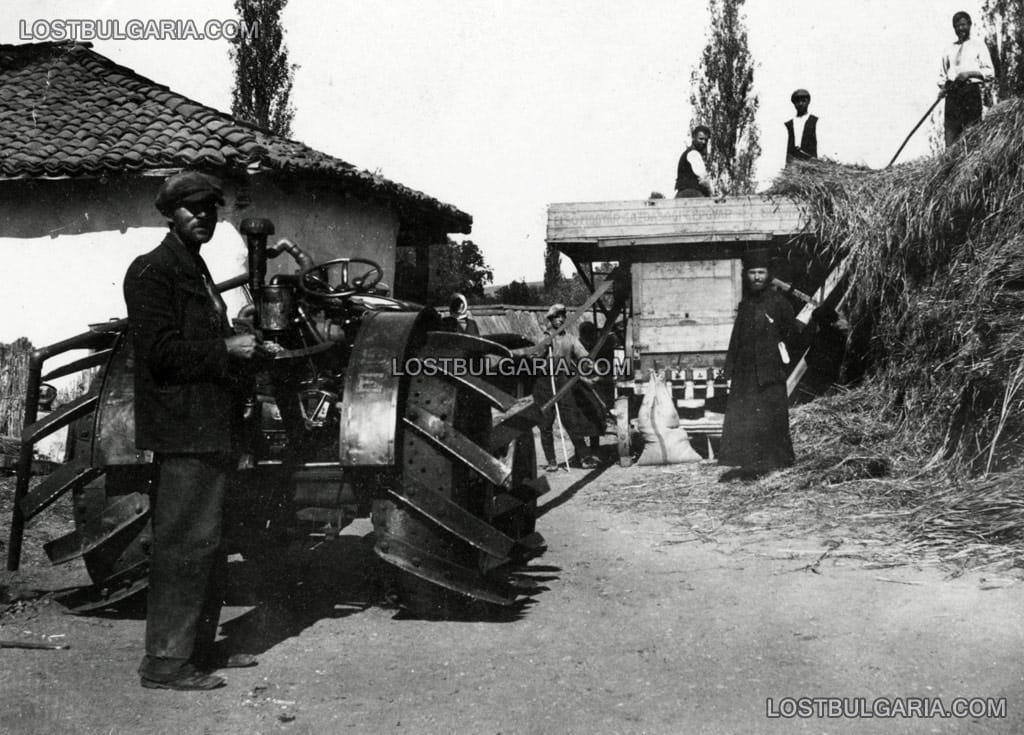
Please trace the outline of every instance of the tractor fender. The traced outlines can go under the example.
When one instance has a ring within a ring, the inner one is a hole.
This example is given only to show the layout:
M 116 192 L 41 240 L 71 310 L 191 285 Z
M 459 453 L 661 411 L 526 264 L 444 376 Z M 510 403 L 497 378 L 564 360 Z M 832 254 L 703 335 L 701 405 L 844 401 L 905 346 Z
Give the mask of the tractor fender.
M 410 344 L 429 329 L 436 329 L 440 319 L 435 310 L 427 308 L 419 312 L 370 311 L 365 314 L 353 347 L 345 374 L 339 426 L 339 461 L 343 467 L 371 467 L 392 466 L 395 462 L 395 443 L 399 422 L 399 401 L 403 374 L 401 367 L 410 351 Z
M 97 467 L 145 464 L 152 462 L 152 452 L 137 449 L 135 445 L 134 372 L 134 352 L 131 339 L 122 333 L 115 344 L 106 366 L 97 379 L 103 380 L 100 388 L 98 405 L 94 413 L 92 424 L 92 450 L 91 465 Z M 78 438 L 88 440 L 87 435 Z

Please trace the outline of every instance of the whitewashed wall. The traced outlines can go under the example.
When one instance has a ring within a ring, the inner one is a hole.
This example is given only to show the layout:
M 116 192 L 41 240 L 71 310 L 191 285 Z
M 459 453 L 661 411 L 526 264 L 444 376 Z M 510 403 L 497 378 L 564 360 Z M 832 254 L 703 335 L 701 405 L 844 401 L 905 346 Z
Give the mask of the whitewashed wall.
M 126 315 L 121 289 L 125 270 L 133 258 L 157 246 L 166 232 L 166 224 L 152 204 L 162 178 L 146 178 L 110 183 L 91 181 L 3 182 L 0 186 L 0 270 L 6 287 L 0 289 L 0 342 L 10 342 L 24 335 L 38 347 L 78 334 L 90 324 Z M 239 209 L 237 193 L 231 185 L 226 188 L 226 202 L 214 238 L 201 251 L 215 279 L 222 280 L 245 272 L 245 245 L 236 228 L 245 217 L 267 217 L 274 221 L 277 235 L 291 238 L 317 260 L 343 256 L 376 259 L 385 269 L 384 283 L 393 284 L 398 218 L 388 206 L 345 197 L 322 187 L 313 188 L 297 184 L 284 191 L 275 183 L 256 177 L 246 194 L 252 203 Z M 280 256 L 269 270 L 294 271 L 294 264 L 288 256 Z M 227 297 L 232 314 L 243 304 L 240 290 Z

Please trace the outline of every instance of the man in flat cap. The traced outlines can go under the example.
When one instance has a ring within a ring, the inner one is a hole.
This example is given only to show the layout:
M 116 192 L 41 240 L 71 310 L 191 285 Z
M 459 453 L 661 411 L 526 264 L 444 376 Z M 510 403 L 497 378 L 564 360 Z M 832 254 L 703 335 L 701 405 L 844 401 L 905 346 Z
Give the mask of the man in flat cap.
M 692 130 L 691 144 L 682 153 L 677 166 L 677 176 L 675 184 L 676 198 L 708 197 L 712 196 L 713 189 L 710 178 L 706 169 L 706 153 L 711 131 L 707 126 L 699 125 Z
M 556 303 L 549 308 L 546 315 L 549 326 L 546 332 L 551 344 L 547 347 L 546 374 L 535 376 L 533 396 L 538 407 L 546 404 L 577 371 L 578 362 L 588 354 L 577 338 L 563 329 L 567 312 L 564 304 Z M 590 378 L 581 378 L 578 384 L 557 400 L 557 415 L 574 448 L 574 458 L 570 464 L 585 469 L 592 469 L 598 467 L 598 461 L 591 454 L 587 446 L 587 437 L 602 434 L 604 429 L 603 414 L 589 388 Z M 541 444 L 547 464 L 545 469 L 550 472 L 559 470 L 554 441 L 555 406 L 543 412 L 540 427 Z
M 983 114 L 982 85 L 994 79 L 994 69 L 988 48 L 982 40 L 971 37 L 972 20 L 968 12 L 960 11 L 953 15 L 953 27 L 958 40 L 947 48 L 942 57 L 938 82 L 940 98 L 945 97 L 945 143 L 947 147 L 953 144 L 968 126 L 980 120 Z
M 743 259 L 745 294 L 739 305 L 729 344 L 725 365 L 725 376 L 731 381 L 718 460 L 719 464 L 735 467 L 722 475 L 720 480 L 755 479 L 779 468 L 791 466 L 795 460 L 788 420 L 788 398 L 786 382 L 790 360 L 786 343 L 803 329 L 786 297 L 770 287 L 770 252 L 765 249 L 747 252 Z M 837 318 L 832 308 L 823 306 L 816 309 L 812 318 L 814 322 L 832 323 Z M 809 338 L 813 332 L 807 331 L 803 339 Z
M 805 89 L 796 89 L 791 96 L 791 101 L 795 109 L 795 116 L 784 123 L 787 130 L 787 144 L 786 163 L 787 167 L 793 160 L 808 160 L 817 158 L 817 126 L 818 118 L 814 115 L 807 113 L 811 97 L 809 92 Z
M 159 189 L 155 205 L 167 221 L 169 231 L 156 249 L 133 260 L 125 276 L 124 291 L 128 314 L 128 332 L 135 354 L 135 437 L 137 449 L 153 451 L 157 478 L 151 493 L 152 540 L 146 630 L 146 652 L 139 669 L 142 687 L 201 691 L 224 685 L 224 679 L 209 673 L 212 669 L 254 665 L 255 659 L 244 654 L 230 655 L 214 645 L 222 599 L 222 578 L 227 566 L 221 544 L 222 512 L 227 476 L 236 467 L 243 387 L 240 367 L 262 353 L 254 334 L 235 335 L 228 323 L 226 307 L 198 250 L 214 236 L 219 205 L 224 203 L 220 182 L 202 173 L 187 171 L 168 178 Z

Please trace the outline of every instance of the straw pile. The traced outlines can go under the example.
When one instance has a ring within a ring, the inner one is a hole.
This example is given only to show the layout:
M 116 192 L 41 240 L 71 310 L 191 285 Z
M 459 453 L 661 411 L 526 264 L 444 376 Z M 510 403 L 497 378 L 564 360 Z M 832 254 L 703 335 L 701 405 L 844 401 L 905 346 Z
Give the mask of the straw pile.
M 878 172 L 826 162 L 793 165 L 782 174 L 769 193 L 789 196 L 804 205 L 816 232 L 818 255 L 833 263 L 843 260 L 851 279 L 845 307 L 856 332 L 870 332 L 868 357 L 873 368 L 867 383 L 836 404 L 814 403 L 809 411 L 794 416 L 794 428 L 813 446 L 812 436 L 833 437 L 802 470 L 808 473 L 803 482 L 841 482 L 859 477 L 884 477 L 902 486 L 900 506 L 909 512 L 908 522 L 919 540 L 946 546 L 971 538 L 983 544 L 1012 544 L 1004 553 L 1018 554 L 1024 541 L 1024 491 L 1018 490 L 1024 471 L 1024 251 L 1024 101 L 1013 98 L 997 106 L 954 147 L 940 155 Z M 859 443 L 844 448 L 835 433 L 838 425 L 884 441 L 867 454 Z

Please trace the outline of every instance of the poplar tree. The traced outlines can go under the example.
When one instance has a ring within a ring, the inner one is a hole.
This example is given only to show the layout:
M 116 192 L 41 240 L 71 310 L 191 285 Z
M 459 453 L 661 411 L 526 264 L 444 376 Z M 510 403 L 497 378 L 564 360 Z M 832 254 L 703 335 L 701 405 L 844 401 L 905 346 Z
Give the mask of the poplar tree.
M 988 30 L 985 36 L 985 41 L 990 51 L 995 73 L 995 81 L 992 91 L 996 101 L 1010 97 L 1024 95 L 1024 42 L 1021 37 L 1024 32 L 1024 0 L 986 0 L 983 7 L 984 20 Z
M 709 0 L 710 27 L 708 40 L 698 65 L 691 74 L 691 106 L 693 114 L 690 129 L 701 123 L 711 129 L 707 156 L 708 172 L 720 192 L 734 194 L 752 193 L 757 185 L 754 176 L 756 160 L 761 151 L 756 115 L 760 102 L 753 88 L 755 64 L 749 51 L 744 16 L 740 13 L 745 0 Z
M 545 249 L 543 285 L 546 290 L 550 290 L 555 288 L 560 285 L 563 280 L 560 266 L 561 258 L 559 251 L 550 245 Z
M 235 0 L 234 5 L 243 27 L 255 32 L 238 34 L 231 41 L 230 57 L 235 67 L 235 81 L 232 93 L 232 115 L 283 137 L 291 137 L 291 126 L 295 112 L 290 100 L 296 65 L 289 63 L 280 16 L 288 0 Z

